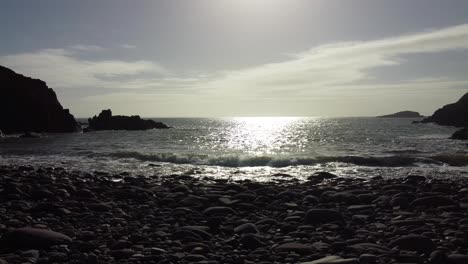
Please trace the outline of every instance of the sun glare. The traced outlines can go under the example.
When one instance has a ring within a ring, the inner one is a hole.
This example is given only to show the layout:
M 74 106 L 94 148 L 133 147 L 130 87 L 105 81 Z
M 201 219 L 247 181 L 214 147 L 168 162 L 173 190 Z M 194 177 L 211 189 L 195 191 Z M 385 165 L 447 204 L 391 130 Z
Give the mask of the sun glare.
M 251 154 L 268 153 L 280 150 L 286 146 L 288 141 L 288 136 L 290 136 L 291 128 L 301 118 L 297 117 L 241 117 L 233 119 L 234 124 L 228 135 L 228 147 L 234 149 L 250 149 Z

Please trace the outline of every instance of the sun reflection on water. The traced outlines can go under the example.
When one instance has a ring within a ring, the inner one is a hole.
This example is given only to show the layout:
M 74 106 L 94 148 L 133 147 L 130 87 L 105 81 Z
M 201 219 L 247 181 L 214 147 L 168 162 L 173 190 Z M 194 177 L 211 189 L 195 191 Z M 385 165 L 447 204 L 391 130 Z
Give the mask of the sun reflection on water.
M 226 136 L 227 142 L 227 147 L 231 149 L 236 149 L 246 151 L 251 154 L 266 154 L 286 152 L 293 146 L 298 147 L 298 145 L 307 143 L 305 142 L 297 141 L 299 135 L 297 134 L 298 130 L 294 129 L 296 126 L 300 125 L 303 118 L 297 117 L 240 117 L 232 119 L 233 125 L 227 132 Z M 304 136 L 304 140 L 307 141 L 307 140 Z

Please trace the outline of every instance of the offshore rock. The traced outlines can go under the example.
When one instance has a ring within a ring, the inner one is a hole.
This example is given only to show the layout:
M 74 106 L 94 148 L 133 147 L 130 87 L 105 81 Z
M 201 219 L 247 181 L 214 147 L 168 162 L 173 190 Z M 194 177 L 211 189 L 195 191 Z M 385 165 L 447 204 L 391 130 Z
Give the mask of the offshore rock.
M 137 130 L 160 129 L 166 129 L 170 127 L 161 122 L 156 122 L 152 120 L 148 120 L 142 119 L 138 115 L 134 116 L 119 116 L 121 115 L 113 116 L 112 112 L 109 108 L 108 110 L 104 110 L 97 116 L 88 119 L 89 126 L 88 130 Z
M 468 128 L 462 128 L 464 129 L 457 130 L 450 138 L 450 139 L 463 140 L 468 140 Z

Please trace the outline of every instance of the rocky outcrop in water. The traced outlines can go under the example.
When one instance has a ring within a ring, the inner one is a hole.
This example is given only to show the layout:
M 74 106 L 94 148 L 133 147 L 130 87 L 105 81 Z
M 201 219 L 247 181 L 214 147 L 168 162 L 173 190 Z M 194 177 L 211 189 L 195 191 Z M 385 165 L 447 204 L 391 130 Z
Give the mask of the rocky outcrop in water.
M 141 119 L 140 116 L 119 116 L 121 115 L 113 116 L 112 112 L 109 108 L 108 110 L 104 110 L 97 116 L 88 119 L 89 126 L 89 130 L 137 130 L 160 129 L 165 129 L 170 127 L 161 122 L 157 122 L 150 120 Z
M 0 66 L 0 130 L 7 134 L 12 133 L 21 133 L 30 131 L 39 132 L 49 132 L 56 133 L 75 132 L 79 129 L 74 117 L 70 113 L 68 109 L 64 109 L 58 100 L 54 91 L 46 85 L 44 81 L 23 76 L 7 68 Z
M 468 92 L 464 96 L 455 103 L 449 104 L 435 111 L 433 115 L 421 121 L 424 123 L 435 123 L 441 125 L 453 126 L 458 127 L 468 127 Z
M 413 111 L 401 111 L 396 113 L 387 115 L 377 116 L 379 118 L 416 118 L 423 117 L 420 113 Z
M 463 140 L 468 140 L 468 128 L 464 128 L 464 129 L 459 130 L 455 132 L 454 133 L 450 138 L 450 139 Z

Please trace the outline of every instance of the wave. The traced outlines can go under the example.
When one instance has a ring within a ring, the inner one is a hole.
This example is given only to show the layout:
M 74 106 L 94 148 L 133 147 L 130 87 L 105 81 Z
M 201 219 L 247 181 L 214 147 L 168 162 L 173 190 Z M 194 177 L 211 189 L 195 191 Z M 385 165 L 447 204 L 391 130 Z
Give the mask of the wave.
M 398 167 L 419 166 L 423 164 L 459 166 L 468 166 L 468 155 L 463 154 L 439 155 L 428 157 L 402 155 L 382 156 L 378 157 L 360 156 L 330 156 L 308 157 L 284 157 L 241 155 L 215 155 L 217 156 L 194 154 L 184 154 L 166 153 L 148 154 L 131 151 L 125 151 L 123 152 L 111 152 L 103 155 L 113 158 L 126 159 L 130 158 L 142 161 L 151 162 L 165 162 L 179 164 L 184 164 L 205 165 L 231 167 L 256 167 L 260 166 L 283 167 L 305 165 L 314 165 L 335 162 L 352 164 L 360 166 L 389 167 Z M 96 153 L 92 156 L 103 156 Z

